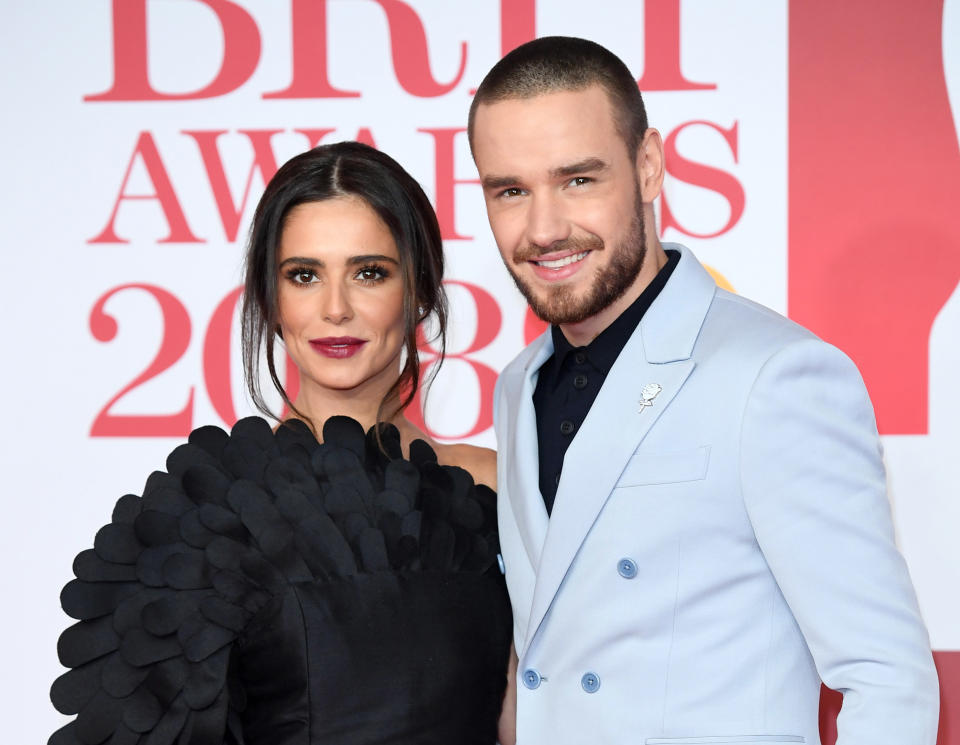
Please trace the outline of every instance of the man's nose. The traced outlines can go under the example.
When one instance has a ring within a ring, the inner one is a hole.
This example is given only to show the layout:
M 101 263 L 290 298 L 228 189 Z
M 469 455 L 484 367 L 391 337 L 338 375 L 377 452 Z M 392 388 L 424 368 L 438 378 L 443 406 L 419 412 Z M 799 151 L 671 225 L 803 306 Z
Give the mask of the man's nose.
M 530 244 L 545 248 L 570 236 L 570 223 L 559 199 L 553 195 L 545 194 L 535 195 L 531 200 L 527 224 L 527 239 Z

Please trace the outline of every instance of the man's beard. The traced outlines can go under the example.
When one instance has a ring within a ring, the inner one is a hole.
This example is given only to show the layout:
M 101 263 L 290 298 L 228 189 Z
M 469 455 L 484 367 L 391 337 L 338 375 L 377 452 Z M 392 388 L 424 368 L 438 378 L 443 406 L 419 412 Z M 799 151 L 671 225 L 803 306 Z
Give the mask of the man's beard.
M 602 239 L 592 233 L 585 238 L 571 238 L 556 242 L 543 251 L 529 245 L 516 253 L 515 260 L 526 261 L 548 253 L 610 250 L 611 255 L 606 265 L 597 268 L 594 281 L 584 294 L 576 297 L 569 286 L 560 285 L 547 289 L 545 293 L 539 294 L 517 274 L 508 263 L 507 267 L 516 285 L 536 315 L 546 322 L 557 325 L 579 323 L 601 312 L 621 298 L 634 282 L 642 266 L 646 252 L 645 224 L 642 203 L 638 188 L 634 214 L 628 233 L 624 240 L 607 249 Z

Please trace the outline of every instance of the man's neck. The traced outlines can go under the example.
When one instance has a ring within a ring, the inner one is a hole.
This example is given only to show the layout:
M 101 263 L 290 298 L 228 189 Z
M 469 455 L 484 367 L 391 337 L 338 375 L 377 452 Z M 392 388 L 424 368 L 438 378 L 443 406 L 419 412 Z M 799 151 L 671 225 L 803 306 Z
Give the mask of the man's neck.
M 560 329 L 567 341 L 574 347 L 580 347 L 588 345 L 618 318 L 643 292 L 667 262 L 667 256 L 658 240 L 648 248 L 640 271 L 632 284 L 622 296 L 598 313 L 580 322 L 560 325 Z

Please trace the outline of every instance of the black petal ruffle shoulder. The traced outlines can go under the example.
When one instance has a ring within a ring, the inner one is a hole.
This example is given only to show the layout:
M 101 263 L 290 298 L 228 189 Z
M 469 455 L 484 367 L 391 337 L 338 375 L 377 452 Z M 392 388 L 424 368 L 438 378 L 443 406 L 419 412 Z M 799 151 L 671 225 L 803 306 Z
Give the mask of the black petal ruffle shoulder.
M 381 444 L 352 419 L 334 416 L 324 424 L 322 445 L 301 422 L 286 423 L 273 432 L 266 421 L 253 417 L 238 421 L 229 435 L 218 427 L 199 428 L 167 457 L 166 470 L 149 476 L 142 497 L 127 495 L 118 500 L 111 520 L 74 562 L 75 578 L 61 592 L 63 609 L 79 622 L 64 631 L 57 646 L 61 662 L 70 669 L 54 683 L 50 696 L 59 712 L 78 716 L 50 738 L 50 745 L 191 745 L 233 743 L 282 745 L 424 743 L 495 743 L 511 630 L 510 610 L 497 560 L 495 494 L 460 468 L 439 465 L 431 447 L 417 440 L 404 460 L 396 428 L 382 427 Z

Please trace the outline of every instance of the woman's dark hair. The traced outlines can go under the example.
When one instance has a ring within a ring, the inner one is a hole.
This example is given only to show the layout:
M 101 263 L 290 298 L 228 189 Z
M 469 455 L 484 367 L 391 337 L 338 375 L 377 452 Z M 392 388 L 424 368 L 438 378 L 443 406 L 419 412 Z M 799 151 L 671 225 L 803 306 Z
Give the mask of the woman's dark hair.
M 357 141 L 318 146 L 287 161 L 269 182 L 256 208 L 246 253 L 244 294 L 242 309 L 242 351 L 247 386 L 256 409 L 273 418 L 278 418 L 267 405 L 262 394 L 259 375 L 261 348 L 265 347 L 267 366 L 272 383 L 290 409 L 313 426 L 308 417 L 295 408 L 277 374 L 275 362 L 275 336 L 279 331 L 278 284 L 278 248 L 288 215 L 298 205 L 341 197 L 357 197 L 370 206 L 387 226 L 396 244 L 404 287 L 403 302 L 405 362 L 398 379 L 381 401 L 377 413 L 378 423 L 390 418 L 411 403 L 420 385 L 420 367 L 417 349 L 418 327 L 431 314 L 436 318 L 439 357 L 433 373 L 438 369 L 445 347 L 447 303 L 442 283 L 444 261 L 442 239 L 435 212 L 419 184 L 391 157 Z M 399 404 L 384 416 L 391 400 L 399 400 Z

